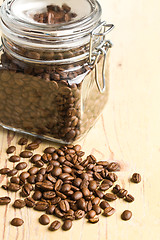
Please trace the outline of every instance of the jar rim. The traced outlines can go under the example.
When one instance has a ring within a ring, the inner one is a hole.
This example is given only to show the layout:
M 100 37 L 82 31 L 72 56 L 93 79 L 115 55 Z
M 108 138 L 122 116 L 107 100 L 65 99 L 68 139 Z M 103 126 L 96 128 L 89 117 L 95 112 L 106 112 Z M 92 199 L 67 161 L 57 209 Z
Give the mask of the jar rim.
M 42 24 L 37 23 L 34 21 L 29 21 L 29 18 L 23 19 L 18 17 L 15 13 L 15 8 L 19 5 L 14 4 L 20 0 L 8 0 L 3 3 L 1 7 L 1 22 L 0 22 L 2 29 L 2 33 L 7 37 L 19 42 L 19 44 L 21 40 L 22 44 L 36 44 L 37 48 L 39 45 L 36 39 L 40 39 L 44 43 L 45 41 L 45 48 L 50 47 L 57 48 L 62 47 L 73 47 L 80 44 L 78 40 L 83 39 L 82 43 L 89 43 L 89 35 L 95 27 L 99 24 L 102 12 L 100 4 L 95 0 L 82 0 L 88 3 L 90 7 L 90 12 L 85 16 L 81 18 L 77 18 L 71 22 L 52 25 Z M 29 43 L 29 40 L 33 40 L 32 43 Z M 67 42 L 67 46 L 66 45 Z

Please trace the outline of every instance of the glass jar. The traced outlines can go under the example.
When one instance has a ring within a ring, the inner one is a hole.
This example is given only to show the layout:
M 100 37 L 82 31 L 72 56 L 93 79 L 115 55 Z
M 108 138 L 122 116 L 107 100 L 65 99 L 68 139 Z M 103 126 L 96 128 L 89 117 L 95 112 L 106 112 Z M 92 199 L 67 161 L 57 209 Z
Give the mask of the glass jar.
M 2 50 L 0 72 L 0 125 L 5 128 L 16 131 L 26 133 L 63 143 L 70 143 L 84 136 L 94 124 L 104 107 L 108 99 L 109 81 L 109 61 L 108 57 L 109 49 L 112 45 L 105 37 L 108 32 L 113 28 L 113 24 L 106 24 L 106 22 L 101 22 L 101 8 L 99 4 L 96 0 L 82 0 L 77 3 L 75 0 L 60 1 L 52 0 L 8 0 L 3 3 L 1 10 Z

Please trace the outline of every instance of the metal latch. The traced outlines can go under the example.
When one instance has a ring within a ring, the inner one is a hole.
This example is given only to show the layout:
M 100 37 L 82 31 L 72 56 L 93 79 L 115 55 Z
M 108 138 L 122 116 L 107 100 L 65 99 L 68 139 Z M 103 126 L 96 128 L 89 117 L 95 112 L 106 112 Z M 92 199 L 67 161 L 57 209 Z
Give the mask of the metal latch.
M 89 56 L 89 64 L 93 67 L 95 67 L 95 78 L 97 86 L 100 92 L 102 93 L 104 92 L 106 87 L 105 82 L 105 66 L 107 53 L 108 49 L 112 47 L 112 43 L 108 40 L 105 40 L 105 38 L 106 34 L 110 32 L 114 27 L 114 25 L 112 24 L 107 24 L 105 21 L 101 23 L 91 32 L 90 37 Z M 97 64 L 101 56 L 103 57 L 102 76 L 103 87 L 100 86 L 98 76 L 98 69 Z M 93 50 L 93 41 L 96 36 L 98 38 L 102 38 L 100 42 L 100 45 Z

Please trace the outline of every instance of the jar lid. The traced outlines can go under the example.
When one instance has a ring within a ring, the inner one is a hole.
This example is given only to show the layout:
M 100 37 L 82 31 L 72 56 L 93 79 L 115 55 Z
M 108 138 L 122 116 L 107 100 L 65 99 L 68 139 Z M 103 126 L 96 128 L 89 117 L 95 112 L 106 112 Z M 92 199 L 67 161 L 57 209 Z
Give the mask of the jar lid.
M 101 8 L 99 3 L 95 0 L 79 0 L 78 3 L 74 0 L 57 0 L 8 0 L 3 3 L 1 9 L 1 25 L 3 34 L 11 39 L 16 42 L 23 44 L 31 45 L 34 43 L 36 47 L 40 47 L 41 43 L 44 42 L 44 47 L 49 48 L 65 48 L 76 47 L 88 43 L 90 39 L 89 35 L 95 27 L 99 24 L 101 15 Z M 62 7 L 65 4 L 70 7 L 74 17 L 68 21 L 60 22 L 51 24 L 40 22 L 35 21 L 34 17 L 36 14 L 40 14 L 46 11 L 49 5 Z

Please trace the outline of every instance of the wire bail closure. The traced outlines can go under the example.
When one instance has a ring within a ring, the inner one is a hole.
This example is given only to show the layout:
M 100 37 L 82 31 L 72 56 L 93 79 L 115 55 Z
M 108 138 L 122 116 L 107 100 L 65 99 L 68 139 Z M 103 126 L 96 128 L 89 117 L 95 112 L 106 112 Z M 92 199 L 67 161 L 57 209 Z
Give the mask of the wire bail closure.
M 91 32 L 90 37 L 89 57 L 89 64 L 92 65 L 93 69 L 95 66 L 95 80 L 99 91 L 102 93 L 104 92 L 106 88 L 105 75 L 105 66 L 107 53 L 108 49 L 112 47 L 112 43 L 108 40 L 105 40 L 105 38 L 106 34 L 110 32 L 114 27 L 114 25 L 112 24 L 108 24 L 104 21 L 101 23 Z M 102 77 L 103 87 L 100 86 L 98 76 L 98 68 L 97 64 L 99 59 L 102 54 L 103 58 L 102 75 Z M 99 46 L 95 48 L 94 52 L 93 49 L 93 38 L 95 37 L 102 37 L 102 40 Z

